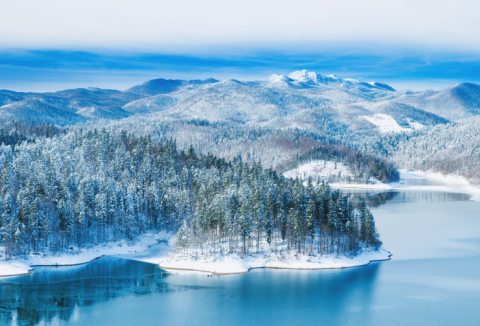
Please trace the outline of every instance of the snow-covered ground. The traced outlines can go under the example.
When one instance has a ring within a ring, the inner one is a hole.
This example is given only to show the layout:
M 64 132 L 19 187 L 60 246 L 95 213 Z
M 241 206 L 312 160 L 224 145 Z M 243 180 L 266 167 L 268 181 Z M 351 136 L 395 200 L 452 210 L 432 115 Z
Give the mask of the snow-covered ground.
M 369 178 L 369 184 L 364 184 L 348 182 L 349 177 L 353 179 L 353 175 L 350 170 L 349 167 L 338 161 L 335 168 L 335 162 L 321 160 L 318 160 L 303 164 L 294 169 L 284 172 L 283 175 L 289 178 L 295 178 L 297 177 L 305 181 L 311 176 L 315 182 L 319 178 L 328 182 L 331 187 L 338 188 L 348 188 L 371 189 L 391 189 L 392 187 L 373 178 Z M 341 179 L 341 183 L 337 181 Z M 335 180 L 335 183 L 330 181 Z
M 410 131 L 411 129 L 404 128 L 399 125 L 395 120 L 394 118 L 388 115 L 384 114 L 379 114 L 379 113 L 372 116 L 362 116 L 364 119 L 377 126 L 378 127 L 380 132 L 382 133 L 395 132 Z
M 327 180 L 331 178 L 338 178 L 340 174 L 340 178 L 353 177 L 353 175 L 350 170 L 347 166 L 340 162 L 335 163 L 331 161 L 316 160 L 308 163 L 303 164 L 294 169 L 284 172 L 283 175 L 288 178 L 298 178 L 306 180 L 310 175 L 316 181 L 318 177 L 322 180 Z
M 355 256 L 336 255 L 334 254 L 322 256 L 315 252 L 311 255 L 304 255 L 297 252 L 293 249 L 289 251 L 282 249 L 275 252 L 271 249 L 268 249 L 263 246 L 258 253 L 254 251 L 254 253 L 243 256 L 236 253 L 226 254 L 212 254 L 205 258 L 201 254 L 195 255 L 195 251 L 190 250 L 188 254 L 181 253 L 172 255 L 172 256 L 160 263 L 160 267 L 167 269 L 191 270 L 221 274 L 245 273 L 252 269 L 259 268 L 292 269 L 308 269 L 312 270 L 319 269 L 347 268 L 360 266 L 368 264 L 373 261 L 389 260 L 391 253 L 383 249 L 376 250 L 364 250 Z
M 319 255 L 314 249 L 311 256 L 300 254 L 293 249 L 287 251 L 284 245 L 268 245 L 264 240 L 261 244 L 259 252 L 254 249 L 247 255 L 241 255 L 234 253 L 219 252 L 217 243 L 217 253 L 212 253 L 211 249 L 204 249 L 204 256 L 200 248 L 191 248 L 186 251 L 180 250 L 175 250 L 176 244 L 176 237 L 168 233 L 160 233 L 156 238 L 162 242 L 151 246 L 146 251 L 123 255 L 119 255 L 116 257 L 157 264 L 162 268 L 178 271 L 203 272 L 218 274 L 225 274 L 244 273 L 255 268 L 311 269 L 320 269 L 343 268 L 361 266 L 377 260 L 388 260 L 391 254 L 382 248 L 378 251 L 372 250 L 363 250 L 356 256 L 334 255 Z M 229 245 L 225 243 L 221 245 L 225 248 Z
M 117 245 L 111 244 L 86 250 L 79 254 L 69 254 L 45 256 L 43 255 L 14 260 L 0 262 L 0 276 L 8 276 L 24 274 L 32 270 L 34 265 L 69 265 L 86 263 L 104 255 L 108 255 L 128 259 L 157 264 L 161 267 L 167 269 L 220 274 L 245 273 L 254 268 L 310 269 L 348 268 L 365 265 L 373 261 L 390 259 L 390 253 L 383 249 L 377 251 L 364 249 L 355 256 L 330 254 L 321 256 L 314 248 L 311 255 L 300 254 L 293 249 L 286 250 L 285 245 L 269 245 L 265 242 L 261 243 L 259 252 L 252 250 L 248 255 L 240 255 L 236 253 L 217 253 L 213 253 L 205 248 L 205 255 L 201 255 L 201 249 L 190 249 L 186 252 L 175 250 L 175 236 L 165 232 L 156 233 L 150 232 L 141 236 L 137 242 L 128 244 L 124 242 Z
M 2 257 L 0 261 L 0 276 L 6 276 L 24 274 L 32 270 L 34 266 L 47 265 L 73 265 L 86 263 L 105 255 L 109 255 L 130 254 L 138 252 L 145 252 L 151 246 L 158 243 L 162 238 L 163 234 L 154 234 L 152 231 L 140 236 L 136 241 L 129 242 L 123 241 L 114 242 L 100 245 L 93 245 L 87 248 L 83 248 L 78 252 L 67 252 L 59 254 L 49 254 L 41 253 L 37 255 L 32 253 L 22 258 L 5 261 Z
M 406 118 L 406 122 L 408 122 L 410 128 L 405 128 L 399 125 L 395 119 L 392 116 L 384 114 L 378 113 L 371 116 L 359 116 L 368 121 L 378 127 L 381 133 L 396 132 L 396 133 L 401 132 L 410 132 L 413 130 L 419 130 L 424 128 L 425 126 L 421 124 L 410 118 Z
M 413 120 L 414 119 L 407 118 L 407 122 L 409 123 L 410 127 L 416 130 L 420 130 L 426 127 L 424 125 Z

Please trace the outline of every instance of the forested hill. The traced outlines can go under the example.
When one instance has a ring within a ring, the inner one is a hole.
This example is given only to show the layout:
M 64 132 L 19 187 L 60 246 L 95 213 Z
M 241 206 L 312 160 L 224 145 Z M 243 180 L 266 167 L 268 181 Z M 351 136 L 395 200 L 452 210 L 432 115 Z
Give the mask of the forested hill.
M 357 150 L 354 150 L 349 147 L 337 144 L 325 144 L 321 145 L 318 145 L 303 153 L 297 155 L 297 159 L 291 164 L 291 168 L 297 167 L 300 164 L 316 160 L 341 162 L 348 166 L 353 176 L 352 182 L 357 183 L 363 183 L 371 177 L 385 183 L 398 181 L 400 177 L 398 172 L 393 163 L 381 158 L 377 157 L 372 154 L 365 153 Z
M 312 71 L 303 70 L 293 72 L 287 76 L 276 75 L 260 80 L 249 81 L 229 80 L 219 81 L 214 79 L 196 80 L 168 80 L 160 78 L 132 87 L 126 91 L 94 88 L 69 89 L 51 93 L 26 93 L 0 89 L 0 116 L 31 120 L 39 123 L 51 123 L 64 126 L 107 119 L 119 119 L 150 114 L 166 119 L 207 119 L 211 121 L 226 121 L 256 125 L 267 125 L 274 128 L 297 127 L 307 129 L 316 129 L 315 119 L 319 116 L 344 123 L 351 130 L 375 134 L 389 132 L 406 132 L 475 116 L 480 113 L 480 85 L 463 83 L 438 91 L 429 90 L 416 92 L 406 90 L 398 91 L 383 83 L 367 82 L 333 76 L 323 76 Z
M 315 238 L 323 244 L 319 249 L 338 252 L 380 245 L 373 218 L 366 207 L 355 208 L 339 191 L 331 191 L 326 184 L 314 186 L 311 182 L 305 187 L 300 180 L 287 179 L 270 169 L 264 169 L 258 162 L 250 165 L 237 158 L 229 162 L 209 154 L 195 153 L 192 147 L 185 151 L 178 151 L 174 140 L 152 141 L 150 136 L 139 137 L 123 132 L 113 134 L 103 130 L 78 130 L 50 138 L 38 138 L 35 142 L 18 144 L 14 147 L 4 145 L 0 146 L 0 181 L 1 197 L 0 241 L 6 258 L 31 252 L 75 250 L 97 243 L 125 239 L 133 239 L 151 227 L 173 231 L 189 229 L 195 241 L 224 241 L 228 238 L 236 238 L 243 251 L 248 251 L 254 238 L 264 237 L 270 242 L 274 236 L 285 238 L 299 251 Z
M 373 152 L 363 152 L 356 148 L 362 147 L 370 138 L 348 132 L 347 127 L 340 123 L 324 118 L 315 121 L 317 128 L 315 132 L 298 128 L 279 129 L 267 127 L 244 125 L 231 122 L 213 122 L 197 119 L 187 120 L 159 121 L 148 117 L 138 118 L 133 117 L 120 121 L 110 122 L 105 127 L 112 132 L 117 132 L 124 129 L 136 135 L 150 135 L 154 141 L 167 138 L 176 138 L 179 150 L 186 150 L 192 144 L 196 150 L 203 152 L 209 152 L 219 157 L 224 157 L 229 161 L 241 154 L 243 162 L 251 163 L 260 161 L 264 167 L 271 167 L 278 173 L 282 173 L 310 160 L 324 160 L 340 162 L 346 164 L 351 170 L 355 182 L 364 183 L 366 179 L 373 177 L 384 182 L 396 181 L 398 177 L 398 172 L 392 162 Z
M 59 134 L 64 132 L 64 130 L 55 126 L 48 124 L 35 124 L 35 122 L 27 122 L 26 120 L 20 121 L 16 121 L 12 119 L 7 120 L 0 120 L 0 144 L 14 146 L 19 143 L 26 141 L 32 142 L 38 137 L 51 137 Z
M 375 153 L 396 162 L 398 166 L 409 169 L 438 172 L 463 176 L 476 186 L 480 186 L 480 117 L 476 117 L 449 124 L 437 126 L 409 134 L 391 134 L 372 138 L 370 142 L 365 142 L 359 145 L 362 150 Z

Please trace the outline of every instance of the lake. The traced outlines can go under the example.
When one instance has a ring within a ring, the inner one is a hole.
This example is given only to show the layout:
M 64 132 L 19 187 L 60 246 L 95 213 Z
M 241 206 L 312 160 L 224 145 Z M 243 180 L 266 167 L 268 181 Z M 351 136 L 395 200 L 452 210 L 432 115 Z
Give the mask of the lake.
M 105 257 L 88 264 L 69 267 L 36 267 L 33 274 L 0 279 L 0 325 L 11 325 L 75 324 L 80 325 L 294 325 L 480 325 L 480 203 L 469 200 L 469 195 L 432 191 L 395 191 L 382 192 L 348 191 L 353 195 L 361 194 L 368 197 L 384 247 L 393 253 L 392 260 L 353 269 L 309 271 L 281 270 L 255 270 L 246 274 L 212 277 L 205 274 L 170 273 L 151 264 L 110 257 Z

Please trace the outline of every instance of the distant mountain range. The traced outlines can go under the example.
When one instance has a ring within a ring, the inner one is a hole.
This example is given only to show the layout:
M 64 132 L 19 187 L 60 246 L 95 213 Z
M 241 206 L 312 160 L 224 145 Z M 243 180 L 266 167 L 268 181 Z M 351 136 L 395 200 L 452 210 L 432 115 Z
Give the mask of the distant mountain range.
M 94 88 L 73 89 L 50 93 L 28 93 L 0 90 L 0 116 L 64 125 L 101 119 L 120 119 L 135 115 L 151 114 L 154 119 L 204 119 L 213 121 L 224 120 L 253 125 L 263 125 L 282 128 L 295 127 L 315 130 L 318 119 L 330 119 L 344 124 L 353 131 L 382 132 L 419 129 L 424 127 L 472 117 L 480 114 L 480 84 L 462 83 L 439 91 L 429 90 L 416 92 L 412 91 L 397 91 L 389 85 L 377 82 L 365 82 L 347 78 L 343 79 L 334 75 L 324 76 L 311 71 L 302 70 L 293 72 L 287 76 L 273 75 L 260 81 L 217 80 L 213 79 L 197 80 L 175 80 L 159 79 L 151 80 L 123 91 Z

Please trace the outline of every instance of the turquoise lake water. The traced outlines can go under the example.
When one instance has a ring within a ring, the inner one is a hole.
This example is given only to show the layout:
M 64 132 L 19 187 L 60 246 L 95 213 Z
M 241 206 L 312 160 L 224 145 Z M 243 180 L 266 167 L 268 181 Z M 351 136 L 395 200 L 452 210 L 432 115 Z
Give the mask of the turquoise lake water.
M 110 257 L 105 257 L 88 264 L 71 267 L 37 267 L 31 275 L 0 279 L 0 325 L 15 325 L 164 325 L 480 325 L 480 202 L 469 201 L 469 195 L 428 191 L 392 191 L 377 193 L 356 191 L 352 193 L 368 196 L 385 249 L 393 252 L 392 260 L 352 269 L 312 271 L 276 270 L 255 270 L 247 274 L 213 277 L 192 273 L 172 274 L 151 264 Z

